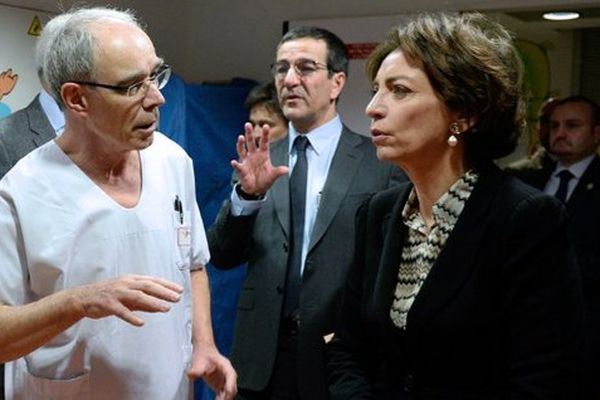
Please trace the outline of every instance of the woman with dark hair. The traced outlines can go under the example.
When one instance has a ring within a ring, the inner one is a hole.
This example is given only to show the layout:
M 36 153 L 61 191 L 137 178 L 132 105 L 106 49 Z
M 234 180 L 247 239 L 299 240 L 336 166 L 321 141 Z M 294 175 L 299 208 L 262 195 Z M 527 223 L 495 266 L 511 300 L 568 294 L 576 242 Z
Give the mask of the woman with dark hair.
M 510 153 L 515 148 L 523 119 L 521 66 L 509 33 L 500 25 L 477 13 L 459 14 L 425 14 L 392 31 L 388 39 L 377 47 L 367 61 L 367 73 L 373 87 L 373 97 L 367 108 L 378 159 L 399 165 L 413 182 L 374 195 L 358 212 L 355 264 L 350 273 L 338 327 L 330 345 L 329 382 L 333 399 L 576 399 L 582 327 L 579 279 L 567 245 L 565 211 L 559 202 L 501 172 L 492 161 Z

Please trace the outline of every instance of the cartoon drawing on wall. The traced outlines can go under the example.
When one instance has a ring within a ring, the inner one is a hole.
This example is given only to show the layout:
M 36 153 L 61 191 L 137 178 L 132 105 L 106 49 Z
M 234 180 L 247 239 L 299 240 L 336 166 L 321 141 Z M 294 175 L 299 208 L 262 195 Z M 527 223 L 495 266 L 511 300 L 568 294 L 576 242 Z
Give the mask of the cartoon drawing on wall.
M 16 85 L 18 78 L 18 74 L 13 74 L 12 69 L 10 68 L 0 73 L 0 118 L 3 118 L 11 113 L 11 109 L 6 103 L 2 102 L 2 99 L 9 94 L 10 94 Z

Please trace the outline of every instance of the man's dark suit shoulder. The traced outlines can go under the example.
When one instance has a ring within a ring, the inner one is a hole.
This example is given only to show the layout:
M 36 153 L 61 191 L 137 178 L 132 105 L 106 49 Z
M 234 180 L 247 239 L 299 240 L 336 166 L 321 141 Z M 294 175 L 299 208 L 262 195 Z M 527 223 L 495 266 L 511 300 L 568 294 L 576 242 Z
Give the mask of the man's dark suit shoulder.
M 0 178 L 4 176 L 19 160 L 33 150 L 55 137 L 55 132 L 43 110 L 37 95 L 34 100 L 26 107 L 0 120 Z

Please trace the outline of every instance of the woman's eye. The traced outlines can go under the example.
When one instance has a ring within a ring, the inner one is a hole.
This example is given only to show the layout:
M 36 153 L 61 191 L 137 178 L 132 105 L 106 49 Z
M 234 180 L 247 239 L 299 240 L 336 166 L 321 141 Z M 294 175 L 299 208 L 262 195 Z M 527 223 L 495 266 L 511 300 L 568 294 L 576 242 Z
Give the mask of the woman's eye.
M 402 96 L 402 97 L 412 92 L 410 89 L 402 85 L 395 85 L 392 87 L 392 91 L 395 95 Z

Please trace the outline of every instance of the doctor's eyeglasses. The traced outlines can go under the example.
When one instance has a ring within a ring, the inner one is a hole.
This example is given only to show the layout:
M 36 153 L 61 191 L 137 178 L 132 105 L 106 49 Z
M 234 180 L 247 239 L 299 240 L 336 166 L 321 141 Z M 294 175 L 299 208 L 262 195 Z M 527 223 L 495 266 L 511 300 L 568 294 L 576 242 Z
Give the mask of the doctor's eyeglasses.
M 77 84 L 103 88 L 111 90 L 129 97 L 140 97 L 145 96 L 149 89 L 150 85 L 155 85 L 160 91 L 168 82 L 172 72 L 171 66 L 163 64 L 150 76 L 142 80 L 127 86 L 110 85 L 101 83 L 86 81 L 69 81 Z

